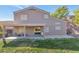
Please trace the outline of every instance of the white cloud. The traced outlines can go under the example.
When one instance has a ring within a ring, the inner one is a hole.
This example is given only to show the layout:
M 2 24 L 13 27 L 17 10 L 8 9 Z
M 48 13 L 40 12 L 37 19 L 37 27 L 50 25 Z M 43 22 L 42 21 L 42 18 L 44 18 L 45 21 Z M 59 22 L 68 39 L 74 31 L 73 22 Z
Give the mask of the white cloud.
M 16 7 L 20 9 L 22 9 L 26 7 L 28 7 L 28 5 L 14 5 L 14 7 Z

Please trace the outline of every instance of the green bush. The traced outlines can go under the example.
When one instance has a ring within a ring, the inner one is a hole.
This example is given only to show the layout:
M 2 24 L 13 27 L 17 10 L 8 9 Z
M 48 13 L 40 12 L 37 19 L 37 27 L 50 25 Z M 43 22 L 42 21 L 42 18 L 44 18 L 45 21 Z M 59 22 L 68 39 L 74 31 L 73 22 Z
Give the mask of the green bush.
M 56 38 L 54 39 L 37 39 L 39 40 L 35 39 L 37 40 L 33 39 L 21 39 L 11 40 L 7 40 L 7 44 L 5 48 L 5 46 L 3 46 L 3 44 L 0 40 L 0 52 L 65 52 L 78 51 L 79 53 L 79 38 L 62 38 L 58 39 L 60 38 Z

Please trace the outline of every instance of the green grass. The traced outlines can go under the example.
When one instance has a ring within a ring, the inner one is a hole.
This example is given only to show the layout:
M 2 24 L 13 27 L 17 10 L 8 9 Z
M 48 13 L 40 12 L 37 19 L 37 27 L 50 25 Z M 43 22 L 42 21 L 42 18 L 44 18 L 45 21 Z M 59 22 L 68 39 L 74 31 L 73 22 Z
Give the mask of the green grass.
M 6 53 L 4 52 L 9 53 L 22 53 L 20 52 L 25 53 L 25 52 L 32 53 L 37 53 L 35 52 L 42 53 L 78 53 L 79 51 L 79 39 L 77 38 L 64 38 L 60 39 L 54 38 L 56 39 L 44 39 L 42 40 L 38 39 L 40 40 L 28 39 L 24 39 L 10 40 L 6 40 L 7 44 L 6 46 L 4 45 L 3 44 L 2 40 L 0 40 L 0 52 L 3 52 Z

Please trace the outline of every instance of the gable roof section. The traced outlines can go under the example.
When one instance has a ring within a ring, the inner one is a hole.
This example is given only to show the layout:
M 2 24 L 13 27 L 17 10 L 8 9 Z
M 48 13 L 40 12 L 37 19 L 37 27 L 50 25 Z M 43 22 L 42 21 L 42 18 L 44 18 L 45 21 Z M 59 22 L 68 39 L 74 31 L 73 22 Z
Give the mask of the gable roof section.
M 66 21 L 64 19 L 60 19 L 52 16 L 50 16 L 50 20 L 61 21 Z
M 38 23 L 40 24 L 35 24 L 25 23 L 13 21 L 0 21 L 0 26 L 45 26 L 45 24 L 41 23 L 42 24 Z
M 19 10 L 18 10 L 13 13 L 17 13 L 22 12 L 28 10 L 37 10 L 45 13 L 49 13 L 50 15 L 50 13 L 46 11 L 41 9 L 34 6 L 29 6 L 29 7 Z

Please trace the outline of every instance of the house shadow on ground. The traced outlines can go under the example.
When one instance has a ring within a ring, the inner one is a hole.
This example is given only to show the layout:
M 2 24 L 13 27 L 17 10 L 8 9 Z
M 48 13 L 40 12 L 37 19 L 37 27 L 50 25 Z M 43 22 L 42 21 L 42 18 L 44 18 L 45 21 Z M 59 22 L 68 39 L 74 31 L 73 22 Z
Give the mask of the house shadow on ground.
M 56 39 L 21 39 L 13 40 L 8 43 L 6 44 L 8 45 L 4 45 L 3 48 L 6 47 L 12 47 L 10 48 L 15 47 L 29 47 L 40 48 L 53 49 L 64 49 L 76 51 L 79 51 L 79 39 L 73 38 L 68 39 L 66 38 L 60 39 L 54 38 Z

